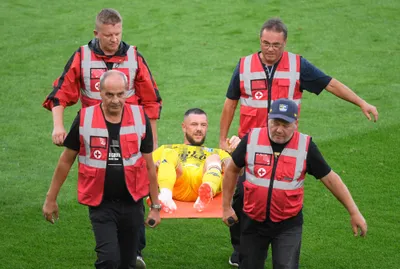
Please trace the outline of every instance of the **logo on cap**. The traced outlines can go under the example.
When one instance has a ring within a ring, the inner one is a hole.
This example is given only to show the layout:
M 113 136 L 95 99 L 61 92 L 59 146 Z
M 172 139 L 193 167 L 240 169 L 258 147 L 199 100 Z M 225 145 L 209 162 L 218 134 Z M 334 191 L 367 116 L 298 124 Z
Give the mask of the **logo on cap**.
M 279 107 L 279 111 L 284 112 L 286 112 L 288 109 L 288 105 L 284 104 L 280 104 Z

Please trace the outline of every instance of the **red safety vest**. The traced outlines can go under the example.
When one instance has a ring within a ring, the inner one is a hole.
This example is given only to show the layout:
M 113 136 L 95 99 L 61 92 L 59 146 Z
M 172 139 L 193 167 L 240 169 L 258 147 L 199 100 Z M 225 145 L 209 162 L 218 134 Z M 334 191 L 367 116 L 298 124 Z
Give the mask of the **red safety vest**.
M 241 93 L 240 102 L 240 122 L 238 134 L 242 137 L 249 132 L 251 128 L 264 127 L 267 125 L 268 108 L 268 86 L 267 77 L 262 63 L 257 53 L 253 54 L 240 59 L 240 89 Z M 275 100 L 282 98 L 290 99 L 295 101 L 299 107 L 299 113 L 302 94 L 300 90 L 300 56 L 289 52 L 285 51 L 277 67 L 272 80 L 271 103 Z
M 137 57 L 137 52 L 136 47 L 130 46 L 125 56 L 114 56 L 110 58 L 105 58 L 102 56 L 95 54 L 87 45 L 81 47 L 81 70 L 82 74 L 81 79 L 81 99 L 82 107 L 92 106 L 101 102 L 100 91 L 100 76 L 108 70 L 105 62 L 113 62 L 113 70 L 117 70 L 123 72 L 127 77 L 129 84 L 127 94 L 127 102 L 130 103 L 137 104 L 137 100 L 130 100 L 129 98 L 135 95 L 134 82 L 138 66 Z
M 79 163 L 78 188 L 78 199 L 79 203 L 91 206 L 97 206 L 102 202 L 109 147 L 109 136 L 105 120 L 99 104 L 99 105 L 89 107 L 81 109 L 79 130 L 80 138 Z M 134 105 L 125 104 L 120 131 L 120 142 L 121 156 L 123 160 L 124 171 L 127 188 L 134 200 L 138 200 L 149 193 L 149 181 L 147 175 L 146 162 L 140 151 L 141 142 L 146 134 L 145 116 L 142 107 Z
M 293 136 L 279 156 L 275 158 L 270 142 L 267 127 L 252 129 L 249 134 L 247 147 L 246 162 L 246 179 L 244 183 L 244 203 L 243 210 L 250 218 L 261 222 L 267 219 L 267 206 L 271 181 L 273 182 L 270 202 L 270 219 L 274 222 L 278 222 L 297 215 L 301 210 L 303 202 L 303 187 L 306 170 L 306 161 L 310 137 L 296 131 Z

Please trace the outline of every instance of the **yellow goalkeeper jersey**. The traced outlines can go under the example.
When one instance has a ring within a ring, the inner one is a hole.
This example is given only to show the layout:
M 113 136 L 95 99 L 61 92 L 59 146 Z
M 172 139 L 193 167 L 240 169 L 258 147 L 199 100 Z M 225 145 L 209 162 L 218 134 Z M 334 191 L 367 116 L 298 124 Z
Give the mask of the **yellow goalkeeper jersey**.
M 222 162 L 231 157 L 227 152 L 221 149 L 211 148 L 203 146 L 196 146 L 181 144 L 162 145 L 153 152 L 153 159 L 155 163 L 161 161 L 162 156 L 165 149 L 171 149 L 177 152 L 183 171 L 182 175 L 178 178 L 170 179 L 173 186 L 173 198 L 182 201 L 194 201 L 197 197 L 197 191 L 202 182 L 203 168 L 207 157 L 214 154 L 218 154 Z M 221 190 L 221 183 L 218 189 L 219 193 Z
M 176 150 L 178 154 L 183 167 L 189 166 L 202 167 L 204 164 L 205 159 L 209 156 L 213 154 L 218 154 L 222 162 L 231 156 L 225 151 L 221 149 L 211 148 L 206 147 L 202 146 L 196 146 L 181 144 L 172 144 L 170 145 L 163 145 L 156 149 L 153 153 L 153 159 L 155 163 L 160 160 L 163 150 L 167 148 Z

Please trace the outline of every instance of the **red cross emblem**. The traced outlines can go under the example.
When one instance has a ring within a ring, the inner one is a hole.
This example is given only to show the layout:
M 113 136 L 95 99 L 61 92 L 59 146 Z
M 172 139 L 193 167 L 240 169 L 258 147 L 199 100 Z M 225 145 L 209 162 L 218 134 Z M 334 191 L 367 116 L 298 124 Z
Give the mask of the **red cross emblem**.
M 266 170 L 264 168 L 260 168 L 260 170 L 259 168 L 257 172 L 260 177 L 262 177 L 266 174 Z
M 102 152 L 101 154 L 100 150 L 95 150 L 93 154 L 96 159 L 100 159 L 102 156 Z

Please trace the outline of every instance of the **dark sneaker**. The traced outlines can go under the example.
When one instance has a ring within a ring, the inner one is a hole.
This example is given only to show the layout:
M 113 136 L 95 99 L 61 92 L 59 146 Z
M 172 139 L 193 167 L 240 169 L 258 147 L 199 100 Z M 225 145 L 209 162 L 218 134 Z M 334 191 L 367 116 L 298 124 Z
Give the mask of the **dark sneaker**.
M 146 269 L 146 265 L 143 259 L 143 257 L 138 255 L 136 261 L 136 269 Z
M 234 251 L 230 257 L 229 259 L 229 263 L 230 265 L 235 267 L 239 267 L 239 253 L 236 251 Z

